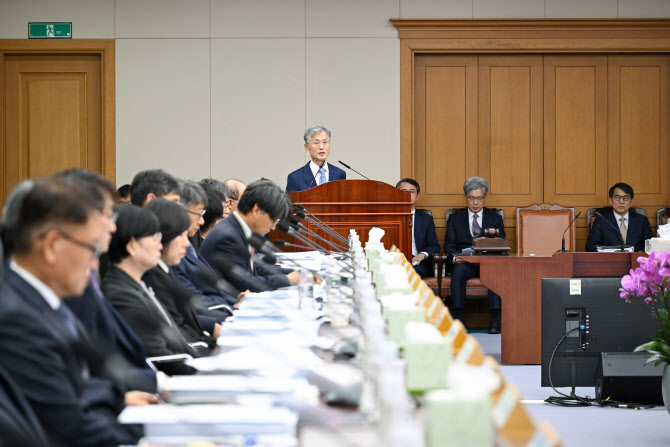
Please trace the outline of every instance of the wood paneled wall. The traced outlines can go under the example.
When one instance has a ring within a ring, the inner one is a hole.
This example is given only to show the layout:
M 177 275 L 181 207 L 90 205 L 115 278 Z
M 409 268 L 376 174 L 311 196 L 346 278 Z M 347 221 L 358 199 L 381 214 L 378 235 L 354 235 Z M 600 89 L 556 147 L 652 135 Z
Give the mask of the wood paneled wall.
M 645 209 L 654 229 L 656 209 L 670 206 L 670 144 L 668 138 L 670 19 L 504 19 L 478 20 L 392 19 L 400 36 L 401 156 L 401 176 L 416 178 L 423 187 L 418 206 L 432 209 L 441 242 L 445 239 L 445 209 L 465 206 L 462 189 L 464 179 L 475 174 L 487 177 L 492 187 L 486 206 L 503 208 L 511 246 L 515 247 L 515 209 L 536 202 L 558 203 L 583 212 L 577 223 L 577 249 L 583 249 L 587 235 L 586 210 L 608 204 L 607 190 L 615 181 L 626 181 L 636 189 L 634 204 Z
M 591 55 L 428 55 L 416 56 L 415 79 L 415 136 L 414 157 L 415 177 L 423 187 L 418 206 L 432 209 L 440 241 L 445 239 L 445 209 L 464 206 L 462 183 L 468 176 L 477 175 L 488 178 L 491 188 L 486 205 L 505 209 L 508 240 L 515 247 L 515 209 L 535 203 L 557 203 L 583 212 L 576 225 L 577 249 L 583 251 L 587 233 L 586 209 L 607 205 L 608 188 L 619 180 L 628 183 L 636 189 L 635 205 L 645 207 L 654 228 L 656 208 L 670 205 L 668 125 L 670 102 L 668 96 L 670 55 L 625 56 Z

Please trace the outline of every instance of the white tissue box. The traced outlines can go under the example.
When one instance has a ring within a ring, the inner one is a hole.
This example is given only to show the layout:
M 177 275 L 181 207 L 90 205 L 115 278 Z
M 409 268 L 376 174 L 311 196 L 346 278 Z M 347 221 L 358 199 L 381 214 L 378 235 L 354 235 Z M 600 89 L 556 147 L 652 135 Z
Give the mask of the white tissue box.
M 403 305 L 390 304 L 388 305 L 383 305 L 383 315 L 386 321 L 387 329 L 390 339 L 402 346 L 404 345 L 405 337 L 405 325 L 409 322 L 425 322 L 426 320 L 425 311 L 423 307 L 413 305 L 409 306 Z
M 406 385 L 409 392 L 422 392 L 447 387 L 446 378 L 452 355 L 451 346 L 440 334 L 434 326 L 427 323 L 406 323 L 405 328 L 405 339 L 406 343 L 404 351 L 406 363 Z
M 494 446 L 494 431 L 491 418 L 491 404 L 490 397 L 486 394 L 467 394 L 450 390 L 437 390 L 426 394 L 428 426 L 427 430 L 429 447 L 446 447 L 450 446 L 467 447 Z

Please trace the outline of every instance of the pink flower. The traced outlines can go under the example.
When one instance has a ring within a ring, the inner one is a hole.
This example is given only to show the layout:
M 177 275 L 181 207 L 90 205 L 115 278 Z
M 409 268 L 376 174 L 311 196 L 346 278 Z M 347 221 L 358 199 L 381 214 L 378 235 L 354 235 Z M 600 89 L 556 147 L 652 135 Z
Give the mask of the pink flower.
M 653 299 L 650 297 L 646 297 L 644 301 L 647 306 L 651 306 L 653 303 Z
M 619 289 L 620 293 L 620 298 L 625 300 L 628 301 L 629 301 L 631 293 L 624 289 L 625 288 L 621 288 Z

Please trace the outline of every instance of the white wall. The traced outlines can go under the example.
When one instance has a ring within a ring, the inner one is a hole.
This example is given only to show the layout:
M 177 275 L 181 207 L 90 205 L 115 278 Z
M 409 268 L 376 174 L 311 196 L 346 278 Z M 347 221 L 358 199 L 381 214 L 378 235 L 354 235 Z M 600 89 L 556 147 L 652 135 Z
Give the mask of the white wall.
M 197 179 L 211 175 L 218 178 L 238 177 L 248 182 L 263 176 L 284 185 L 287 173 L 308 161 L 301 142 L 305 127 L 318 123 L 333 130 L 331 162 L 341 159 L 372 178 L 394 183 L 400 173 L 399 122 L 399 40 L 389 18 L 443 18 L 670 17 L 670 0 L 183 0 L 0 0 L 0 38 L 26 38 L 28 21 L 72 21 L 74 38 L 116 38 L 117 182 L 126 184 L 138 170 L 159 166 L 177 175 Z

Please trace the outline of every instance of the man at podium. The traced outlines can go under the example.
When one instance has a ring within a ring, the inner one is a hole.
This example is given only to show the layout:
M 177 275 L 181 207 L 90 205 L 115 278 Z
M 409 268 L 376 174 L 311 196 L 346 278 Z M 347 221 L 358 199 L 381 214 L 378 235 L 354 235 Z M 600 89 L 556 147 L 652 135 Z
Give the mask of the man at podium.
M 346 179 L 346 172 L 326 162 L 330 152 L 331 132 L 323 126 L 314 126 L 306 130 L 304 134 L 305 149 L 310 155 L 311 161 L 304 166 L 294 171 L 288 175 L 287 182 L 286 193 L 306 190 L 329 181 L 340 180 Z

